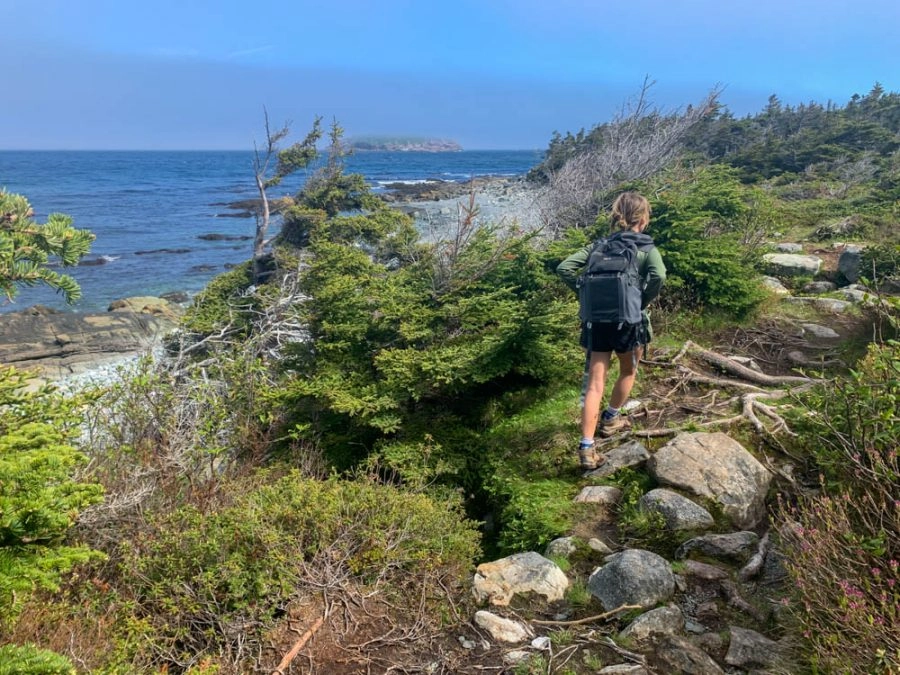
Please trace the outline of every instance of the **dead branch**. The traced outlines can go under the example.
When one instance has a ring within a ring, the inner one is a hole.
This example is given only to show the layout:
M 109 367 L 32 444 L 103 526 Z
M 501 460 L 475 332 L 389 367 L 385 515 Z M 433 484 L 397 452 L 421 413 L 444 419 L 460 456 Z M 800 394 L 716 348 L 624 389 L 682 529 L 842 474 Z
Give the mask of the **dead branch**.
M 719 353 L 703 348 L 688 340 L 685 344 L 688 351 L 726 372 L 736 375 L 747 381 L 766 386 L 780 386 L 785 384 L 804 383 L 809 383 L 811 378 L 800 376 L 771 376 L 751 369 Z
M 619 607 L 602 614 L 575 620 L 562 621 L 542 620 L 533 620 L 529 622 L 538 625 L 550 625 L 563 626 L 580 625 L 588 623 L 592 623 L 605 620 L 621 612 L 636 609 L 641 609 L 641 605 L 623 605 Z
M 732 581 L 727 579 L 720 582 L 720 586 L 725 594 L 728 601 L 732 606 L 746 613 L 760 623 L 765 623 L 768 614 L 743 599 L 738 590 L 736 584 Z
M 614 642 L 612 638 L 605 636 L 601 642 L 608 647 L 621 656 L 648 669 L 648 664 L 644 655 L 626 650 Z
M 763 537 L 759 541 L 756 553 L 752 556 L 748 562 L 738 573 L 738 578 L 741 582 L 745 582 L 752 578 L 758 574 L 762 566 L 769 547 L 769 541 L 770 533 L 767 531 Z
M 299 653 L 313 635 L 317 632 L 324 622 L 324 617 L 319 617 L 309 629 L 299 638 L 288 652 L 284 656 L 275 670 L 272 675 L 284 675 L 285 670 Z

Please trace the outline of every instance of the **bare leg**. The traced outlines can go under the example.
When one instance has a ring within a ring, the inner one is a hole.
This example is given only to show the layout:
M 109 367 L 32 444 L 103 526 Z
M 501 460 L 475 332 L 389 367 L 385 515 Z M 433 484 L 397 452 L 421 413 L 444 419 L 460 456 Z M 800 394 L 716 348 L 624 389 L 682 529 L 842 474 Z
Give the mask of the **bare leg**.
M 599 409 L 603 398 L 605 381 L 609 368 L 611 357 L 611 352 L 590 352 L 588 383 L 582 413 L 582 438 L 594 438 L 599 416 Z
M 617 409 L 622 407 L 628 399 L 636 379 L 637 371 L 637 363 L 641 357 L 643 348 L 640 345 L 635 347 L 634 351 L 621 354 L 617 353 L 617 357 L 619 362 L 619 375 L 614 385 L 610 400 L 609 406 Z

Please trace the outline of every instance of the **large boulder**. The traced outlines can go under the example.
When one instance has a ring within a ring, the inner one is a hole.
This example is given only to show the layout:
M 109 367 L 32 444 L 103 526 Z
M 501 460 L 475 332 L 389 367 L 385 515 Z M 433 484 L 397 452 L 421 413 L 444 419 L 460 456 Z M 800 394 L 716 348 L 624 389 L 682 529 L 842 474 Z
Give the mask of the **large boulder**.
M 536 593 L 542 595 L 549 601 L 562 599 L 569 584 L 567 577 L 556 564 L 535 552 L 523 552 L 495 561 L 481 564 L 477 567 L 474 582 L 474 594 L 479 603 L 488 599 L 492 605 L 507 606 L 515 594 Z
M 765 498 L 771 478 L 770 472 L 739 443 L 723 433 L 706 433 L 698 432 L 680 434 L 660 449 L 647 463 L 652 476 L 661 484 L 671 486 L 717 503 L 735 526 L 743 528 L 751 528 L 765 516 Z
M 822 259 L 815 256 L 786 253 L 772 253 L 763 255 L 763 259 L 772 275 L 783 277 L 810 276 L 814 276 L 818 273 L 822 263 Z
M 838 270 L 849 283 L 854 283 L 859 280 L 862 263 L 862 255 L 863 247 L 856 245 L 847 245 L 840 255 L 838 262 Z
M 607 563 L 593 572 L 588 581 L 588 587 L 592 595 L 598 598 L 606 610 L 610 611 L 624 605 L 637 605 L 643 608 L 649 608 L 672 597 L 675 589 L 675 580 L 669 564 L 660 556 L 647 550 L 629 549 L 607 557 Z

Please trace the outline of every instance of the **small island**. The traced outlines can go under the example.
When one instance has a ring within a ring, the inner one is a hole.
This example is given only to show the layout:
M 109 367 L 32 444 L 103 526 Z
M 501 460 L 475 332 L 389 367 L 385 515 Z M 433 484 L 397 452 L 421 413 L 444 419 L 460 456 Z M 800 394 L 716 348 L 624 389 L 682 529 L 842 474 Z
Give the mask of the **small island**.
M 365 151 L 397 151 L 440 152 L 457 152 L 464 148 L 453 140 L 417 137 L 393 136 L 368 136 L 351 139 L 349 143 L 352 150 Z

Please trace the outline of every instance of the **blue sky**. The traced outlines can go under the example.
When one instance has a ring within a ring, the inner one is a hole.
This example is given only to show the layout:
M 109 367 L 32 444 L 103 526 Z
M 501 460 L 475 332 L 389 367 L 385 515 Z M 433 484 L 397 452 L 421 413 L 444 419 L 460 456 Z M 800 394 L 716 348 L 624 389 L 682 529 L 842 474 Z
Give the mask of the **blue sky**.
M 275 123 L 290 120 L 300 136 L 316 114 L 340 120 L 348 135 L 399 134 L 453 138 L 467 148 L 544 148 L 553 131 L 576 131 L 609 119 L 649 76 L 652 100 L 663 109 L 676 109 L 699 100 L 717 84 L 725 87 L 721 100 L 738 116 L 760 111 L 771 93 L 791 104 L 810 101 L 844 103 L 855 93 L 866 94 L 877 80 L 889 91 L 900 90 L 900 3 L 896 0 L 329 0 L 0 0 L 2 91 L 0 110 L 0 149 L 244 149 L 260 138 L 264 105 Z

